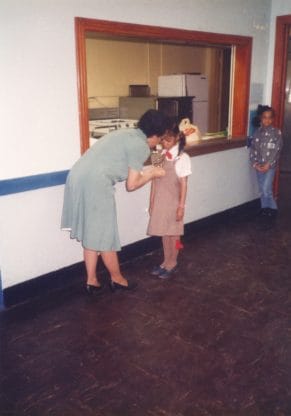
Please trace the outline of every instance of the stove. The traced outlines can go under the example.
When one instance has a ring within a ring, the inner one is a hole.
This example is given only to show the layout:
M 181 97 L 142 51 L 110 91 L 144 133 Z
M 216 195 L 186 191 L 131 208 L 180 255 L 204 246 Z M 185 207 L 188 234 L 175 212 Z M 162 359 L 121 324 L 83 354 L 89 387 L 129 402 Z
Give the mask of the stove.
M 91 120 L 89 121 L 90 143 L 91 144 L 95 143 L 96 139 L 98 139 L 109 132 L 124 128 L 136 128 L 137 126 L 138 120 L 130 119 L 123 119 L 118 118 L 114 119 L 103 119 Z

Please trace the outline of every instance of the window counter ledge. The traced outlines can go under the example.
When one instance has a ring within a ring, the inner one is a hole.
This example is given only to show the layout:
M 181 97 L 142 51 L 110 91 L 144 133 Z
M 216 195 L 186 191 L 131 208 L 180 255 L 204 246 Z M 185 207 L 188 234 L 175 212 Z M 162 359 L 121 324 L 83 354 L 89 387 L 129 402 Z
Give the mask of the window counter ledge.
M 232 149 L 246 146 L 246 136 L 241 136 L 237 137 L 226 138 L 226 137 L 204 140 L 202 140 L 191 146 L 185 146 L 185 150 L 191 157 L 206 154 L 223 151 Z

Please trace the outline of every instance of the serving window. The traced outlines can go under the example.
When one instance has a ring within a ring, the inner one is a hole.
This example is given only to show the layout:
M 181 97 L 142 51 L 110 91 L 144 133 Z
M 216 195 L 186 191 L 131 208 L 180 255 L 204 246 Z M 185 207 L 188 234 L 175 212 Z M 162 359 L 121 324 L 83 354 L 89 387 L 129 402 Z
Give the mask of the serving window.
M 149 86 L 150 98 L 158 97 L 158 75 L 185 73 L 204 74 L 208 80 L 208 122 L 205 140 L 201 140 L 191 151 L 192 155 L 227 149 L 243 145 L 247 129 L 251 50 L 252 40 L 248 37 L 155 27 L 89 19 L 75 18 L 76 37 L 81 143 L 81 153 L 89 147 L 89 113 L 95 110 L 100 112 L 110 109 L 118 108 L 120 98 L 129 95 L 129 86 L 133 84 Z

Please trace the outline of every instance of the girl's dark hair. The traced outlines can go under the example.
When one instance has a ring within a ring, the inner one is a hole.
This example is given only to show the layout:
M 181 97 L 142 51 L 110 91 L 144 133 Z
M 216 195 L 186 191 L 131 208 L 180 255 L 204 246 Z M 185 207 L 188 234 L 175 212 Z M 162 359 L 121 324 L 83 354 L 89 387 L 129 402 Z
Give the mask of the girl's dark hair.
M 167 126 L 167 117 L 161 112 L 157 110 L 151 109 L 147 111 L 146 111 L 141 117 L 137 125 L 138 128 L 141 129 L 146 136 L 149 137 L 154 136 L 152 135 L 162 136 L 166 130 Z
M 186 137 L 184 133 L 179 131 L 179 125 L 175 122 L 174 122 L 170 119 L 168 119 L 168 124 L 166 133 L 168 134 L 176 137 L 179 136 L 178 153 L 178 155 L 180 155 L 184 148 L 186 144 Z
M 258 105 L 257 109 L 256 114 L 252 121 L 254 127 L 260 127 L 261 119 L 262 114 L 265 112 L 271 112 L 273 117 L 275 116 L 275 112 L 273 108 L 267 105 Z

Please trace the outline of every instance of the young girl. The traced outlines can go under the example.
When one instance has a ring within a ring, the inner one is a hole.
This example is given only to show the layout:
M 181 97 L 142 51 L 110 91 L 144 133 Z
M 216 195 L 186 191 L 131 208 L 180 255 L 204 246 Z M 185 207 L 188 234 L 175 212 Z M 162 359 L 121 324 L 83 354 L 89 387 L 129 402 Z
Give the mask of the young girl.
M 185 143 L 185 136 L 180 132 L 177 123 L 172 128 L 166 131 L 165 135 L 160 139 L 163 147 L 163 153 L 165 157 L 163 167 L 166 172 L 165 176 L 161 178 L 153 180 L 151 186 L 150 205 L 149 209 L 150 219 L 147 234 L 153 236 L 161 236 L 163 244 L 164 260 L 161 265 L 156 267 L 152 270 L 152 274 L 164 279 L 170 277 L 177 267 L 177 260 L 179 248 L 181 248 L 180 237 L 183 233 L 184 229 L 183 221 L 185 208 L 185 203 L 187 191 L 187 178 L 191 173 L 191 162 L 190 158 L 183 150 Z
M 252 136 L 250 154 L 250 159 L 253 167 L 256 171 L 259 188 L 261 195 L 261 209 L 260 214 L 269 218 L 275 218 L 278 210 L 276 202 L 273 195 L 273 181 L 279 159 L 280 153 L 282 146 L 282 140 L 281 131 L 277 128 L 273 127 L 274 111 L 272 107 L 259 105 L 257 111 L 257 115 L 253 123 L 260 126 L 256 130 Z

